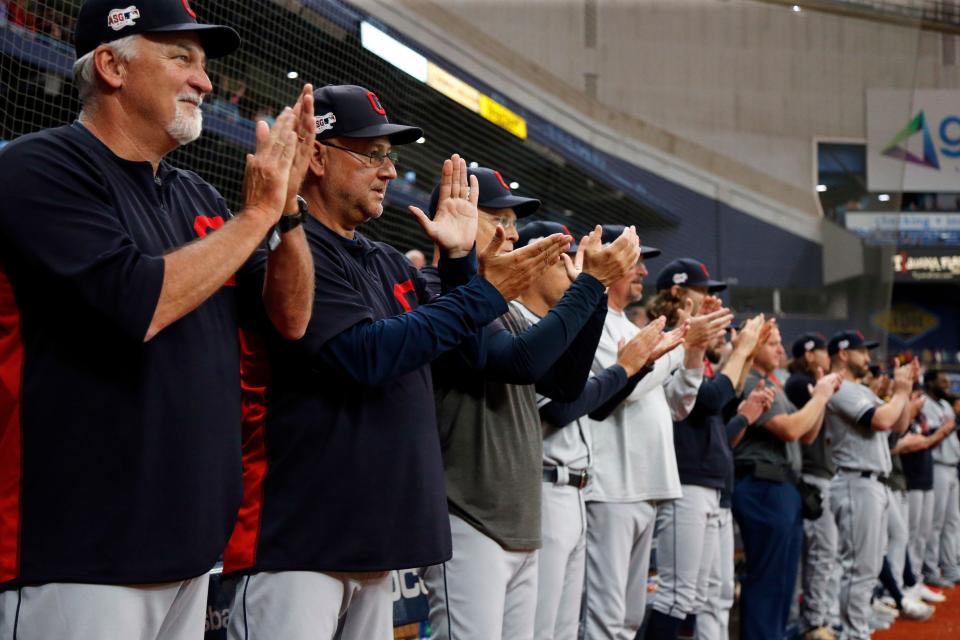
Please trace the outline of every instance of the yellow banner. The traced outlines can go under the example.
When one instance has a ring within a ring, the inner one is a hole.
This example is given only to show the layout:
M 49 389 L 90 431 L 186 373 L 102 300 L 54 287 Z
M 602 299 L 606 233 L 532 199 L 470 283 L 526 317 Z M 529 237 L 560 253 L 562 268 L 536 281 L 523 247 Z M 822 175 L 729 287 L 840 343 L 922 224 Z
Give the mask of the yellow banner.
M 432 63 L 428 63 L 427 74 L 427 84 L 450 99 L 474 112 L 480 112 L 480 95 L 479 91 L 443 69 Z
M 517 137 L 525 140 L 527 136 L 527 128 L 525 120 L 519 115 L 485 95 L 481 94 L 479 102 L 479 112 L 482 117 L 506 130 Z

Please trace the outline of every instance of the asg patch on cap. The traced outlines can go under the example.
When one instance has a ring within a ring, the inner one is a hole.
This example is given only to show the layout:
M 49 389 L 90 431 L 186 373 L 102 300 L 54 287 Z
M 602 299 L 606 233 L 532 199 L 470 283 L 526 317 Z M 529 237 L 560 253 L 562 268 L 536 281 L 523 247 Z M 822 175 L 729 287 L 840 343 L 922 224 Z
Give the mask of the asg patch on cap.
M 128 26 L 133 26 L 140 17 L 140 11 L 136 6 L 132 5 L 122 9 L 115 9 L 111 10 L 107 17 L 107 26 L 116 31 L 118 31 Z

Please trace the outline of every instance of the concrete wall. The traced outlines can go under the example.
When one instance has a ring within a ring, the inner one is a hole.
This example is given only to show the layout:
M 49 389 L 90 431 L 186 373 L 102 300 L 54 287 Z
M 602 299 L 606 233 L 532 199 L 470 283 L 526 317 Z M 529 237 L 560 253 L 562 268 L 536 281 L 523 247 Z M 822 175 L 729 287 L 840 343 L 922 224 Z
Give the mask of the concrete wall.
M 531 81 L 571 103 L 570 93 L 577 94 L 578 105 L 628 134 L 700 166 L 707 172 L 731 179 L 813 215 L 817 209 L 812 190 L 815 183 L 813 148 L 814 138 L 865 138 L 865 89 L 870 88 L 957 88 L 960 84 L 955 37 L 924 31 L 909 24 L 897 25 L 810 11 L 794 12 L 788 6 L 748 0 L 562 0 L 472 0 L 441 4 L 426 0 L 398 0 L 405 10 L 469 40 L 472 47 L 488 39 L 509 53 L 506 73 L 531 74 Z

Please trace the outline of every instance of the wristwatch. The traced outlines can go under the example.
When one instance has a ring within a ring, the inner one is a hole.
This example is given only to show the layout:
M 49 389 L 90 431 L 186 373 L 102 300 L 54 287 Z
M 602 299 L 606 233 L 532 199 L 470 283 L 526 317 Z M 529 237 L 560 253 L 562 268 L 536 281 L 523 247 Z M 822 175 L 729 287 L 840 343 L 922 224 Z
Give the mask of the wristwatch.
M 303 224 L 309 213 L 307 203 L 299 194 L 296 199 L 297 201 L 297 212 L 289 214 L 283 214 L 277 224 L 272 228 L 267 240 L 267 244 L 270 251 L 274 250 L 281 244 L 282 240 L 281 235 L 290 231 Z
M 294 229 L 303 223 L 309 214 L 307 203 L 299 194 L 296 198 L 297 204 L 297 209 L 296 213 L 284 213 L 278 222 L 277 227 L 280 233 L 286 233 Z

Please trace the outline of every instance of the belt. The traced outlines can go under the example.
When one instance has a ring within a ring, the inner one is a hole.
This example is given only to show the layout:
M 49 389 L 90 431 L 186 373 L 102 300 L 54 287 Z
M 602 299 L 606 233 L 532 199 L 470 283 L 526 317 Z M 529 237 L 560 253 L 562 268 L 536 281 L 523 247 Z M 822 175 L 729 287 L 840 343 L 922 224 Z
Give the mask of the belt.
M 738 479 L 749 476 L 762 480 L 780 483 L 792 483 L 796 480 L 793 476 L 792 471 L 779 465 L 761 462 L 746 461 L 739 464 L 735 465 L 735 478 Z
M 585 470 L 580 472 L 572 470 L 568 470 L 568 477 L 566 485 L 576 487 L 581 490 L 586 486 L 589 480 L 589 473 Z M 543 470 L 543 480 L 548 483 L 557 484 L 559 472 L 557 467 L 545 467 Z
M 845 473 L 845 474 L 856 475 L 863 478 L 874 479 L 883 483 L 887 483 L 889 479 L 889 476 L 882 473 L 883 472 L 856 469 L 843 467 L 839 467 L 839 470 Z

